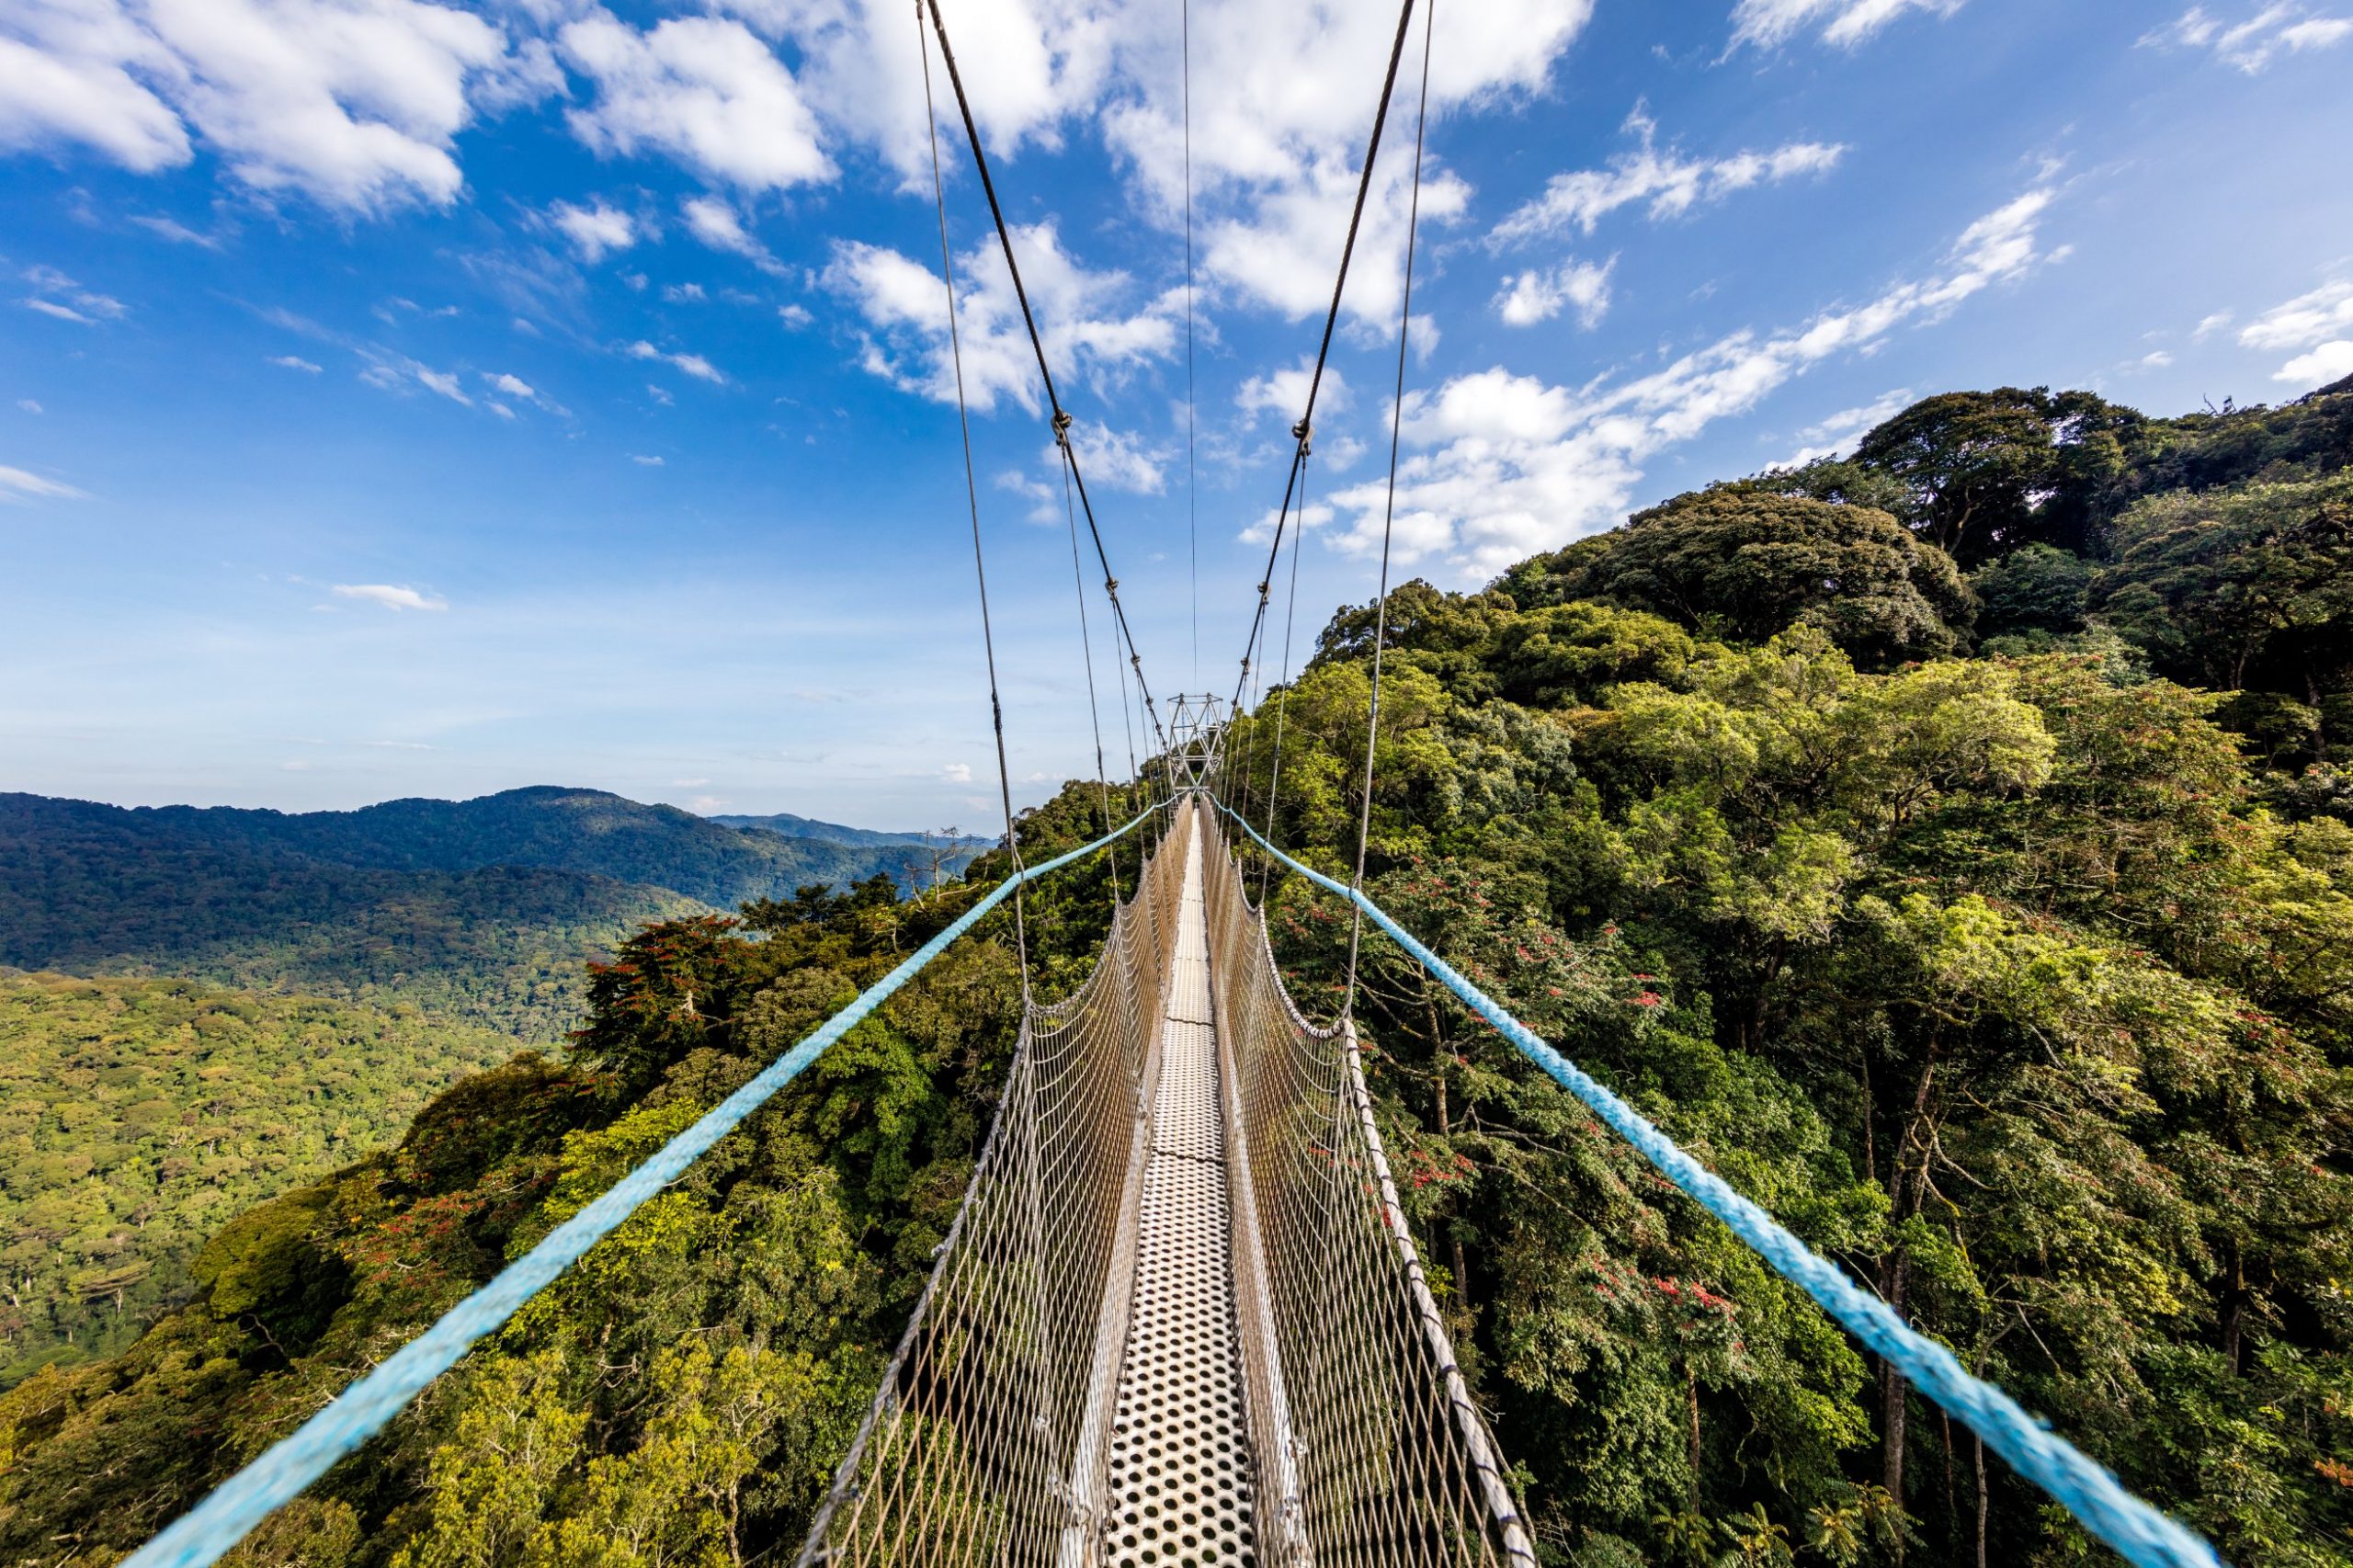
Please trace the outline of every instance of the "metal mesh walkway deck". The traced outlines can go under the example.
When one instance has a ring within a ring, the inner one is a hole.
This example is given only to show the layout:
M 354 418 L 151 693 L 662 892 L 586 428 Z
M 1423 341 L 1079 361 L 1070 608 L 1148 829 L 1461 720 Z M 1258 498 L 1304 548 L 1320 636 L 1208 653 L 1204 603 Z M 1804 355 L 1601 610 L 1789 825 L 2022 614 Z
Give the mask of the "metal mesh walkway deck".
M 1254 1562 L 1251 1472 L 1241 1368 L 1237 1355 L 1225 1150 L 1221 1123 L 1217 1048 L 1211 1013 L 1199 828 L 1195 822 L 1185 832 L 1186 866 L 1152 1114 L 1152 1142 L 1144 1170 L 1131 1319 L 1110 1440 L 1105 1560 L 1116 1568 L 1152 1564 L 1227 1564 Z

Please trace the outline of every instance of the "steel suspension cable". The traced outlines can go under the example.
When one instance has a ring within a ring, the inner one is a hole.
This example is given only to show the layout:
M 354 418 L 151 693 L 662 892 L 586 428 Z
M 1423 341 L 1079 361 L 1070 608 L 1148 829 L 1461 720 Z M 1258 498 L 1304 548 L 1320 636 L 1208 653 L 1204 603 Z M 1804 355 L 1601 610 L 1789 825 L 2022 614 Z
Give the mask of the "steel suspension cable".
M 999 685 L 995 664 L 972 449 L 950 245 L 944 205 L 944 177 L 941 168 L 928 55 L 920 10 L 916 16 L 926 91 L 927 132 L 935 178 L 935 190 L 964 468 L 968 495 L 995 742 L 1007 845 L 1017 875 L 1022 870 L 1022 856 L 1011 798 Z M 1027 955 L 1025 898 L 1017 883 L 1014 899 L 1017 945 L 1025 1009 L 1029 1001 L 1029 967 Z
M 1290 675 L 1292 642 L 1302 528 L 1293 533 L 1283 642 L 1283 658 L 1280 682 L 1278 687 L 1278 711 L 1267 812 L 1267 836 L 1269 842 L 1279 842 L 1278 821 L 1280 771 Z M 1270 858 L 1262 859 L 1258 903 L 1263 910 L 1273 864 Z M 1301 482 L 1301 505 L 1302 519 L 1307 508 L 1307 472 L 1302 464 Z
M 1296 444 L 1267 565 L 1258 586 L 1258 600 L 1237 678 L 1234 702 L 1239 703 L 1267 608 L 1272 576 L 1312 437 L 1313 411 L 1324 375 L 1350 266 L 1364 211 L 1414 7 L 1414 0 L 1404 0 L 1334 288 L 1302 418 L 1291 429 Z
M 1368 721 L 1368 733 L 1359 817 L 1359 834 L 1351 884 L 1352 891 L 1360 895 L 1365 872 L 1375 766 L 1385 631 L 1385 615 L 1401 430 L 1403 392 L 1410 335 L 1412 292 L 1435 3 L 1425 12 L 1425 39 L 1401 307 L 1397 366 L 1392 396 L 1391 449 L 1385 503 Z M 1358 984 L 1358 964 L 1363 921 L 1362 905 L 1352 903 L 1351 934 L 1343 1017 L 1352 1017 Z
M 1190 163 L 1189 0 L 1183 0 L 1180 9 L 1182 102 L 1183 109 L 1184 210 L 1186 277 L 1186 362 L 1187 381 L 1188 541 L 1190 551 L 1192 673 L 1195 685 L 1199 683 L 1198 500 L 1196 460 L 1195 292 L 1192 195 Z
M 969 100 L 937 0 L 918 0 L 918 17 L 926 7 L 957 100 L 960 113 L 1045 390 L 1056 437 L 1067 452 L 1070 472 L 1105 579 L 1105 585 L 1154 730 L 1166 742 L 1123 607 L 1118 597 L 1118 577 L 1113 574 L 1075 452 L 1066 442 L 1072 418 L 1061 404 L 1034 314 L 1019 270 L 1009 231 L 994 182 Z
M 1091 645 L 1091 636 L 1086 605 L 1086 590 L 1076 533 L 1075 516 L 1067 468 L 1065 464 L 1065 501 L 1074 566 L 1074 593 L 1076 598 L 1097 776 L 1099 802 L 1104 826 L 1108 831 L 1111 819 Z M 1115 849 L 1111 858 L 1111 898 L 1115 912 L 1121 902 Z

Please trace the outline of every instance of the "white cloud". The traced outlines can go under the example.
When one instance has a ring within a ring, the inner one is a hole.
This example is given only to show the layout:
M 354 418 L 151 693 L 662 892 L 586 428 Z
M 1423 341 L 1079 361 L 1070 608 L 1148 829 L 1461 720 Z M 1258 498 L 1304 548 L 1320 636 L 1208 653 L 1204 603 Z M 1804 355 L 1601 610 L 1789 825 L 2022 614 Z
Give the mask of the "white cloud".
M 812 324 L 814 319 L 811 312 L 798 303 L 787 303 L 778 308 L 778 315 L 789 330 L 800 330 Z
M 131 215 L 128 221 L 174 243 L 192 244 L 205 249 L 217 250 L 222 249 L 222 242 L 218 237 L 195 231 L 166 216 L 155 215 Z
M 779 275 L 784 270 L 767 250 L 745 226 L 740 215 L 731 204 L 710 196 L 688 199 L 681 206 L 689 231 L 707 246 L 747 258 L 763 270 Z
M 716 181 L 751 190 L 779 189 L 832 177 L 835 168 L 819 144 L 817 123 L 801 97 L 791 74 L 762 40 L 737 21 L 710 17 L 672 17 L 642 33 L 600 9 L 561 28 L 558 44 L 564 61 L 597 84 L 594 104 L 567 112 L 574 131 L 589 148 L 605 154 L 663 153 Z
M 2249 74 L 2259 74 L 2280 54 L 2331 48 L 2353 39 L 2353 17 L 2310 15 L 2302 6 L 2290 2 L 2268 4 L 2243 21 L 2228 26 L 2196 5 L 2173 22 L 2150 31 L 2139 40 L 2143 47 L 2186 48 L 2210 51 L 2217 60 Z
M 676 303 L 698 303 L 705 301 L 708 298 L 707 292 L 699 283 L 688 283 L 681 285 L 665 285 L 662 290 L 662 296 L 665 302 Z
M 2234 319 L 2234 312 L 2226 310 L 2209 314 L 2200 321 L 2192 335 L 2194 339 L 2202 340 L 2213 333 L 2228 326 Z
M 438 395 L 466 406 L 472 406 L 472 400 L 465 394 L 457 374 L 438 371 L 421 365 L 410 366 L 411 372 L 418 382 Z
M 17 467 L 0 464 L 0 503 L 12 503 L 30 498 L 70 499 L 85 498 L 85 493 L 74 487 Z
M 1597 325 L 1608 310 L 1610 301 L 1609 279 L 1616 258 L 1598 266 L 1571 258 L 1550 269 L 1530 269 L 1507 278 L 1493 303 L 1506 325 L 1530 325 L 1555 317 L 1565 308 L 1574 307 L 1581 325 L 1589 329 Z
M 726 383 L 727 377 L 702 356 L 689 353 L 663 351 L 648 341 L 639 340 L 627 347 L 626 352 L 633 358 L 664 362 L 691 376 L 717 384 Z
M 559 200 L 549 209 L 549 219 L 566 238 L 581 260 L 593 265 L 605 256 L 631 247 L 641 237 L 638 222 L 629 214 L 599 199 L 586 209 Z
M 1798 32 L 1820 24 L 1819 36 L 1824 42 L 1845 48 L 1855 47 L 1906 12 L 1918 9 L 1947 17 L 1959 9 L 1962 0 L 1739 0 L 1733 14 L 1733 31 L 1731 48 L 1751 43 L 1766 50 L 1779 47 Z
M 479 104 L 503 104 L 541 95 L 555 85 L 543 49 L 513 51 L 501 26 L 468 11 L 416 0 L 34 0 L 12 17 L 11 37 L 0 38 L 0 142 L 34 147 L 76 142 L 145 173 L 189 162 L 196 132 L 238 181 L 265 193 L 301 194 L 340 211 L 374 212 L 413 202 L 447 206 L 463 185 L 451 147 Z
M 665 459 L 658 455 L 631 454 L 632 462 L 641 466 L 653 467 L 665 467 Z
M 1235 405 L 1255 419 L 1260 415 L 1274 414 L 1289 427 L 1305 409 L 1313 373 L 1313 357 L 1303 357 L 1299 366 L 1249 378 L 1236 390 Z M 1326 416 L 1347 408 L 1351 392 L 1338 369 L 1327 366 L 1316 395 L 1319 414 Z
M 314 375 L 321 373 L 324 367 L 298 356 L 285 355 L 270 357 L 266 361 L 274 366 Z
M 1907 388 L 1892 390 L 1868 404 L 1841 410 L 1798 432 L 1801 448 L 1776 467 L 1798 467 L 1821 459 L 1844 456 L 1864 434 L 1911 404 L 1914 393 Z
M 370 602 L 395 612 L 413 610 L 432 612 L 444 611 L 449 608 L 447 600 L 408 586 L 379 584 L 333 585 L 332 591 L 335 596 Z
M 39 416 L 46 412 L 43 405 L 34 399 L 23 398 L 17 400 L 17 406 L 23 412 Z
M 1153 299 L 1131 312 L 1120 307 L 1133 290 L 1126 273 L 1087 271 L 1063 250 L 1053 222 L 1013 226 L 1013 240 L 1050 361 L 1059 379 L 1086 378 L 1108 385 L 1145 361 L 1169 357 L 1176 344 L 1182 292 Z M 850 301 L 872 329 L 862 358 L 865 368 L 908 391 L 952 403 L 957 391 L 942 280 L 926 266 L 896 251 L 856 242 L 839 242 L 821 282 Z M 1003 256 L 993 238 L 958 259 L 959 320 L 965 393 L 973 408 L 990 410 L 1003 393 L 1032 411 L 1041 406 L 1036 365 Z
M 1158 494 L 1165 489 L 1165 464 L 1169 455 L 1164 450 L 1148 445 L 1135 433 L 1110 429 L 1089 421 L 1074 422 L 1069 436 L 1078 460 L 1079 472 L 1092 487 L 1102 486 L 1135 494 Z M 1040 460 L 1059 468 L 1059 458 L 1050 445 Z
M 1645 201 L 1653 220 L 1676 217 L 1753 186 L 1824 173 L 1836 166 L 1847 150 L 1843 143 L 1793 142 L 1766 152 L 1744 151 L 1715 159 L 1692 158 L 1672 146 L 1663 151 L 1656 145 L 1656 124 L 1639 103 L 1622 127 L 1637 138 L 1638 146 L 1612 155 L 1604 168 L 1575 170 L 1552 176 L 1540 196 L 1520 206 L 1493 230 L 1492 242 L 1509 243 L 1560 233 L 1573 226 L 1590 235 L 1601 219 L 1620 207 Z
M 2289 361 L 2273 376 L 2275 381 L 2316 386 L 2353 375 L 2353 339 L 2334 339 L 2324 343 Z
M 82 288 L 73 278 L 51 267 L 37 266 L 27 268 L 22 275 L 36 291 L 21 302 L 28 308 L 54 318 L 82 324 L 96 324 L 97 321 L 119 319 L 128 313 L 128 308 L 117 298 Z
M 2137 363 L 2143 369 L 2161 369 L 2170 367 L 2174 362 L 2174 356 L 2169 350 L 2158 349 L 2143 356 Z
M 972 780 L 972 771 L 970 765 L 962 763 L 945 764 L 940 770 L 940 777 L 946 782 L 953 784 L 970 784 Z
M 2338 278 L 2263 312 L 2240 331 L 2237 338 L 2243 347 L 2266 350 L 2302 347 L 2353 329 L 2353 278 Z
M 1894 284 L 1861 304 L 1827 310 L 1802 324 L 1768 335 L 1738 331 L 1646 375 L 1571 390 L 1496 368 L 1451 379 L 1435 391 L 1408 393 L 1404 409 L 1404 436 L 1414 449 L 1400 464 L 1393 558 L 1404 564 L 1436 556 L 1468 578 L 1489 574 L 1530 553 L 1606 528 L 1623 513 L 1648 460 L 1722 418 L 1746 412 L 1784 383 L 1826 358 L 1870 348 L 1901 324 L 1935 320 L 1974 294 L 2063 254 L 2041 247 L 2037 226 L 2052 196 L 2048 188 L 2031 191 L 1967 226 L 1935 275 Z M 1354 520 L 1333 538 L 1342 551 L 1365 555 L 1379 550 L 1386 476 L 1336 492 L 1330 500 Z
M 536 401 L 539 395 L 531 386 L 510 373 L 500 373 L 494 376 L 485 376 L 491 385 L 507 395 L 529 401 Z

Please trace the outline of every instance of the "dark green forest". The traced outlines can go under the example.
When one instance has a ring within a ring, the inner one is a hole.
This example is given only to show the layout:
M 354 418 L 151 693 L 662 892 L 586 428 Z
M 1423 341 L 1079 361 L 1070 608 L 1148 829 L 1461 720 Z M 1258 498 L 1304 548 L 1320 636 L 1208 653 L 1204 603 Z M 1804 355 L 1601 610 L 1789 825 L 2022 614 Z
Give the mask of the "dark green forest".
M 67 971 L 186 974 L 239 986 L 415 1004 L 439 1016 L 551 1045 L 578 1019 L 585 965 L 642 923 L 824 884 L 848 885 L 884 873 L 908 886 L 931 876 L 931 856 L 904 842 L 856 846 L 732 828 L 666 806 L 647 806 L 600 791 L 535 787 L 465 801 L 399 801 L 348 812 L 301 813 L 180 807 L 134 810 L 18 794 L 0 794 L 0 965 Z
M 2353 1565 L 2353 384 L 2285 405 L 2154 419 L 2086 393 L 2015 388 L 1930 397 L 1870 432 L 1852 457 L 1683 494 L 1465 595 L 1409 583 L 1388 602 L 1368 890 L 1409 927 L 1802 1235 L 2241 1564 Z M 994 915 L 235 1557 L 278 1565 L 737 1564 L 790 1556 L 952 1217 L 1009 1053 L 1020 993 L 1006 923 Z M 1361 1011 L 1380 1111 L 1430 1277 L 1554 1564 L 2074 1564 L 2107 1555 L 1388 948 L 1369 942 Z M 594 971 L 568 1048 L 471 1077 L 422 1110 L 401 1142 L 240 1216 L 195 1258 L 196 1296 L 115 1359 L 43 1371 L 0 1398 L 0 1561 L 111 1562 L 775 1056 L 1004 874 L 1000 851 L 957 884 L 902 901 L 887 880 L 649 925 Z M 1307 670 L 1230 734 L 1225 796 L 1302 859 L 1336 870 L 1353 857 L 1376 617 L 1352 606 L 1324 628 Z M 1054 879 L 1029 905 L 1033 956 L 1049 995 L 1081 977 L 1131 854 Z M 1310 1013 L 1336 1006 L 1349 928 L 1336 902 L 1280 876 L 1269 881 L 1278 954 Z M 1091 782 L 1022 818 L 1032 854 L 1078 845 L 1104 825 Z M 1269 800 L 1276 711 L 1284 733 L 1279 800 Z
M 255 1203 L 319 1176 L 398 1137 L 426 1101 L 460 1077 L 504 1061 L 516 1048 L 506 1035 L 426 1019 L 412 1006 L 387 1012 L 313 998 L 227 991 L 192 981 L 0 974 L 0 1389 L 44 1365 L 119 1353 L 164 1310 L 188 1296 L 190 1261 L 206 1239 Z

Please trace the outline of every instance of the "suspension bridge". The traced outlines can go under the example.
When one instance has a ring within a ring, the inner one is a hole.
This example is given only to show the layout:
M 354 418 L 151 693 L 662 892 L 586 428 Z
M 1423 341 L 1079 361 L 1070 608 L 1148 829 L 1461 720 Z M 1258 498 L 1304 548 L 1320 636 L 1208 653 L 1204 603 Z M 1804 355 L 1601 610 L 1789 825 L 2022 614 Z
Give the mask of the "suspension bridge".
M 2138 1568 L 2220 1568 L 2206 1542 L 2124 1491 L 2111 1476 L 1721 1179 L 1523 1024 L 1363 893 L 1385 630 L 1385 527 L 1357 846 L 1351 880 L 1326 877 L 1289 856 L 1221 797 L 1227 719 L 1252 702 L 1281 548 L 1291 543 L 1292 603 L 1315 406 L 1416 2 L 1404 0 L 1265 572 L 1232 698 L 1180 695 L 1164 718 L 1144 676 L 938 0 L 915 0 L 999 779 L 1015 870 L 962 917 L 127 1560 L 130 1568 L 203 1568 L 382 1429 L 437 1378 L 1008 900 L 1024 983 L 1023 1020 L 998 1111 L 928 1281 L 797 1558 L 800 1568 L 1534 1568 L 1540 1561 L 1505 1456 L 1459 1367 L 1396 1193 L 1369 1093 L 1352 1015 L 1365 926 L 1397 947 L 1870 1349 Z M 1063 474 L 1091 711 L 1096 706 L 1078 523 L 1083 517 L 1110 608 L 1131 784 L 1156 802 L 1123 825 L 1109 826 L 1110 786 L 1096 713 L 1097 778 L 1108 831 L 1066 855 L 1025 865 L 1006 761 L 931 73 L 935 40 L 1030 337 Z M 1100 854 L 1111 856 L 1116 912 L 1089 978 L 1071 996 L 1042 1005 L 1030 995 L 1022 889 Z M 1331 1022 L 1311 1021 L 1285 989 L 1265 919 L 1267 879 L 1279 869 L 1346 901 L 1352 914 L 1347 999 Z M 1420 112 L 1392 403 L 1392 512 L 1433 32 L 1424 4 Z M 1272 792 L 1279 784 L 1290 630 L 1274 687 Z

